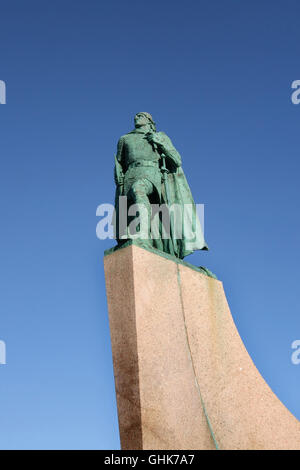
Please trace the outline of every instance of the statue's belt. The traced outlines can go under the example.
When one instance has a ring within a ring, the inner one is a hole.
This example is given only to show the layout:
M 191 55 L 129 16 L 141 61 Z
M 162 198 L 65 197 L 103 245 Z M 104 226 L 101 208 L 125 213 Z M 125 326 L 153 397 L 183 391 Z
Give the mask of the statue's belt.
M 132 162 L 128 165 L 128 169 L 138 167 L 153 167 L 158 168 L 158 161 L 154 161 L 140 160 L 138 161 Z

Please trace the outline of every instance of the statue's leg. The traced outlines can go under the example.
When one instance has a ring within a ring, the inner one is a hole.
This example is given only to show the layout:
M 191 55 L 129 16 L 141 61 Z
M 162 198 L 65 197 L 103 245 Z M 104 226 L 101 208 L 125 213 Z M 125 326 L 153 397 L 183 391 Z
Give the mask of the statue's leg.
M 130 204 L 138 204 L 143 205 L 147 212 L 147 238 L 143 240 L 152 245 L 151 237 L 150 233 L 151 221 L 151 205 L 149 199 L 150 194 L 153 192 L 153 184 L 147 179 L 143 178 L 134 182 L 132 185 L 128 195 L 129 196 Z

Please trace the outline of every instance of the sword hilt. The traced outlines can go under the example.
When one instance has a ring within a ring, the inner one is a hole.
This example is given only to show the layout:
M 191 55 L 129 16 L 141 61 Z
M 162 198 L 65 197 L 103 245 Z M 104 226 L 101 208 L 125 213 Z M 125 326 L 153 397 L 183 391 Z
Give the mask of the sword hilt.
M 165 174 L 165 173 L 169 173 L 169 171 L 167 167 L 166 166 L 166 158 L 164 154 L 161 155 L 162 160 L 162 164 L 161 169 L 160 167 L 162 173 Z

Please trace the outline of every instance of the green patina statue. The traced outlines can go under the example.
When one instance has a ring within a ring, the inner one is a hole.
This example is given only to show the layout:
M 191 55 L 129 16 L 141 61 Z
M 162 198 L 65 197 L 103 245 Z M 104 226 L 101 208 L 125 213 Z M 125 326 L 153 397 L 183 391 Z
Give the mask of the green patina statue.
M 156 127 L 151 115 L 145 112 L 140 112 L 134 117 L 135 129 L 119 139 L 115 164 L 116 199 L 115 203 L 116 211 L 115 234 L 119 246 L 126 242 L 131 237 L 127 230 L 133 217 L 126 213 L 126 234 L 122 233 L 119 224 L 121 208 L 120 201 L 127 197 L 128 207 L 134 205 L 145 208 L 143 214 L 148 232 L 142 236 L 141 243 L 145 245 L 181 259 L 196 250 L 208 250 L 203 234 L 193 198 L 188 184 L 181 166 L 181 157 L 168 136 L 162 132 L 156 132 Z M 167 215 L 170 227 L 166 227 L 166 218 L 162 217 L 162 206 L 168 208 Z M 156 232 L 152 226 L 155 216 L 159 218 Z M 172 212 L 171 207 L 176 210 Z

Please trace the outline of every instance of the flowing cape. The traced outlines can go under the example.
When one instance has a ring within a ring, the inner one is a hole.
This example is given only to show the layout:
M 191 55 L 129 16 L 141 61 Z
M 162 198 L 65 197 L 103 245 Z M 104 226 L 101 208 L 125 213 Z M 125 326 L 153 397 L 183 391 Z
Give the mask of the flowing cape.
M 179 209 L 178 213 L 182 215 L 175 220 L 173 218 L 172 242 L 173 246 L 173 250 L 168 240 L 163 240 L 164 249 L 170 250 L 174 251 L 177 256 L 182 259 L 196 250 L 209 250 L 205 241 L 197 209 L 190 189 L 183 170 L 181 166 L 176 168 L 170 166 L 170 160 L 167 158 L 167 167 L 169 171 L 167 175 L 168 193 L 170 200 L 167 200 L 165 184 L 163 182 L 162 193 L 163 202 L 170 205 L 176 204 Z

